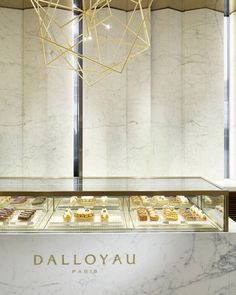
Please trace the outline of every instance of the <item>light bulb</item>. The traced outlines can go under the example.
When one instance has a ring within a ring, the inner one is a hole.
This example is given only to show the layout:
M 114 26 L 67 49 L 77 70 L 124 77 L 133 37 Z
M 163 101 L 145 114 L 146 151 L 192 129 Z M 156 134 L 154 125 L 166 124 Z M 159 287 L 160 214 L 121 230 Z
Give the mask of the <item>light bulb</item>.
M 111 27 L 110 24 L 106 24 L 105 26 L 108 31 Z
M 92 40 L 92 36 L 88 36 L 88 40 Z

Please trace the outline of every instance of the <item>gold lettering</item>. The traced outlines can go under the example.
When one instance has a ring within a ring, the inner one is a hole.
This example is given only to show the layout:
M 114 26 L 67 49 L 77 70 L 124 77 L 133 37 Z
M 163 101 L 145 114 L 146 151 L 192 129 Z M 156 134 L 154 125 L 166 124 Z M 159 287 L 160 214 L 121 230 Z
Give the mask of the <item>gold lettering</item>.
M 51 264 L 52 263 L 55 265 L 57 265 L 56 261 L 53 255 L 50 255 L 48 261 L 47 265 Z
M 96 261 L 96 257 L 92 254 L 88 254 L 85 258 L 85 260 L 86 264 L 91 265 L 93 265 Z M 92 261 L 88 261 L 90 260 L 91 257 L 92 259 Z
M 120 256 L 117 254 L 114 259 L 113 262 L 114 265 L 116 262 L 119 262 L 119 264 L 122 264 Z
M 43 257 L 40 255 L 34 255 L 34 265 L 41 265 L 43 261 Z
M 102 253 L 100 256 L 102 260 L 103 265 L 107 264 L 106 263 L 106 260 L 108 256 L 108 254 L 105 255 L 107 256 L 103 256 Z
M 62 265 L 69 265 L 70 263 L 65 261 L 65 255 L 62 255 Z
M 126 256 L 127 264 L 135 264 L 136 262 L 136 257 L 134 253 L 132 256 L 132 261 L 129 260 L 129 255 L 127 254 Z
M 74 255 L 74 265 L 81 265 L 82 263 L 77 261 L 77 255 Z

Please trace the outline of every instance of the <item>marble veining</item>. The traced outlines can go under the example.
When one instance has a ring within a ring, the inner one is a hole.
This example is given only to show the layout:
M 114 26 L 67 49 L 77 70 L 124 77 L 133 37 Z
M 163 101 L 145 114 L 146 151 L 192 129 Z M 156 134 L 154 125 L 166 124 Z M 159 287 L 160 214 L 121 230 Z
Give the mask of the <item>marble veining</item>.
M 140 233 L 138 234 L 103 234 L 31 235 L 0 236 L 0 255 L 1 261 L 0 270 L 5 269 L 1 271 L 0 294 L 23 294 L 27 295 L 42 294 L 64 294 L 68 292 L 73 295 L 79 291 L 91 295 L 96 289 L 96 294 L 129 295 L 141 294 L 168 295 L 202 294 L 207 295 L 234 295 L 236 272 L 236 234 L 224 233 Z M 43 264 L 33 266 L 33 254 L 43 256 Z M 87 255 L 93 255 L 96 259 L 95 263 L 89 265 L 84 262 Z M 47 259 L 52 253 L 57 264 L 53 263 L 47 264 Z M 77 263 L 82 263 L 74 266 L 72 256 L 76 254 Z M 67 265 L 61 265 L 61 257 L 63 253 Z M 115 255 L 119 255 L 119 261 L 114 262 Z M 127 254 L 129 259 L 130 264 L 127 263 Z M 100 254 L 107 258 L 101 259 Z M 15 246 L 17 242 L 17 250 Z

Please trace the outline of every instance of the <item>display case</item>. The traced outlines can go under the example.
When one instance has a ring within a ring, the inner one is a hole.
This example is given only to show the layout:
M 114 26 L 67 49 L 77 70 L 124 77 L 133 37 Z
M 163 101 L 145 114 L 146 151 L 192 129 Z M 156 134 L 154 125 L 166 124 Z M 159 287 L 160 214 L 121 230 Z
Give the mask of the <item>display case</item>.
M 228 231 L 228 192 L 202 178 L 149 178 L 145 179 L 131 178 L 75 178 L 57 179 L 19 178 L 1 178 L 0 183 L 0 232 L 95 232 L 157 231 Z

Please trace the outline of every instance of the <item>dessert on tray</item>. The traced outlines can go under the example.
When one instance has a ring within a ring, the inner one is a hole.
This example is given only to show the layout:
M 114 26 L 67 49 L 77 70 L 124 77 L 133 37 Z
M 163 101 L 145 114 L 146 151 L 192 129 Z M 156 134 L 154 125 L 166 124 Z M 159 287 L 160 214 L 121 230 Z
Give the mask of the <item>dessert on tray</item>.
M 46 200 L 46 198 L 44 197 L 37 197 L 32 201 L 32 205 L 42 205 Z
M 189 202 L 188 198 L 183 195 L 177 195 L 176 198 L 177 202 L 178 202 L 182 204 L 188 204 Z
M 5 221 L 10 217 L 11 217 L 14 212 L 14 209 L 10 208 L 3 208 L 1 209 L 0 210 L 0 221 Z
M 102 221 L 108 221 L 109 220 L 109 216 L 108 211 L 106 208 L 103 208 L 100 213 L 101 222 Z
M 65 222 L 70 222 L 72 218 L 73 214 L 71 209 L 66 209 L 65 214 L 64 212 L 63 218 Z
M 20 196 L 13 198 L 12 202 L 11 203 L 11 204 L 16 205 L 22 204 L 26 202 L 27 198 L 26 196 Z
M 178 211 L 174 209 L 176 208 L 174 206 L 170 206 L 166 205 L 164 206 L 163 207 L 163 215 L 165 219 L 165 220 L 170 221 L 178 221 Z
M 146 209 L 149 215 L 151 221 L 158 221 L 159 220 L 159 216 L 158 215 L 154 209 L 153 207 L 147 207 Z
M 139 220 L 142 221 L 147 221 L 148 217 L 147 210 L 143 207 L 139 207 L 138 209 L 137 207 L 137 212 Z
M 25 221 L 27 221 L 35 214 L 36 210 L 32 209 L 27 209 L 22 211 L 21 211 L 18 217 L 18 220 Z
M 140 196 L 131 196 L 131 200 L 133 205 L 141 206 L 142 204 L 142 200 L 141 200 Z
M 74 215 L 76 219 L 76 220 L 81 221 L 91 221 L 94 217 L 94 213 L 91 209 L 85 208 L 79 208 Z
M 94 206 L 96 203 L 96 199 L 92 196 L 81 196 L 80 200 L 79 198 L 79 203 L 83 206 Z

